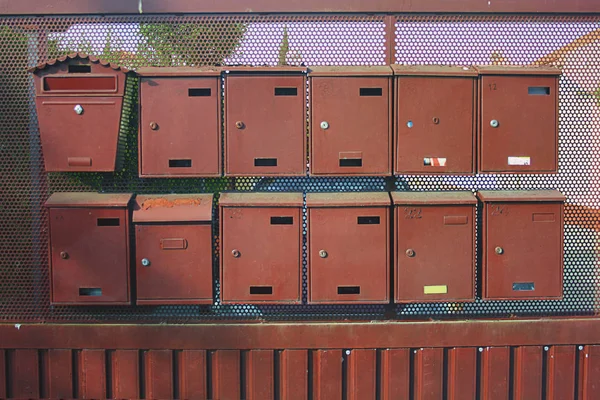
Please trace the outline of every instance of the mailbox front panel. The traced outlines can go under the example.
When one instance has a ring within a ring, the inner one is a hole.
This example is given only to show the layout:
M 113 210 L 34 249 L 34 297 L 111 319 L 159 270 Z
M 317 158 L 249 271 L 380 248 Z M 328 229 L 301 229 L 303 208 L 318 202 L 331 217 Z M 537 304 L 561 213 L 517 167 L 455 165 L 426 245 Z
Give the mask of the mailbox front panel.
M 220 176 L 221 137 L 220 132 L 220 79 L 216 77 L 174 77 L 162 78 L 149 77 L 141 79 L 140 95 L 141 107 L 140 132 L 140 176 Z
M 187 304 L 212 304 L 212 230 L 210 224 L 200 225 L 185 225 L 137 224 L 136 229 L 136 260 L 137 304 L 164 304 L 168 303 Z M 145 266 L 142 260 L 148 260 Z
M 306 170 L 306 88 L 304 75 L 292 76 L 237 76 L 227 75 L 226 83 L 226 174 L 235 176 L 304 175 Z
M 557 101 L 558 79 L 553 76 L 486 76 L 481 77 L 481 122 L 479 153 L 479 172 L 557 172 Z
M 391 175 L 391 144 L 390 93 L 391 79 L 387 77 L 312 77 L 311 82 L 311 144 L 310 171 L 312 175 Z
M 309 303 L 351 303 L 355 302 L 372 303 L 387 303 L 389 299 L 389 208 L 379 207 L 365 207 L 337 208 L 330 207 L 326 208 L 310 208 L 308 221 L 309 237 L 308 251 L 309 257 Z
M 297 303 L 301 301 L 302 286 L 301 282 L 302 264 L 301 246 L 302 242 L 302 217 L 300 208 L 284 207 L 253 208 L 245 207 L 224 207 L 221 216 L 222 231 L 221 276 L 221 300 L 225 303 Z
M 547 299 L 562 297 L 563 267 L 563 216 L 562 205 L 558 203 L 486 203 L 484 213 L 484 257 L 483 280 L 484 298 L 493 299 L 519 299 L 524 298 Z
M 396 207 L 396 235 L 395 298 L 396 302 L 457 301 L 474 301 L 474 253 L 475 243 L 474 230 L 475 206 L 465 205 L 423 206 L 417 205 L 401 206 Z
M 396 139 L 395 174 L 414 173 L 423 174 L 432 173 L 474 173 L 474 143 L 476 82 L 474 78 L 462 77 L 408 77 L 402 76 L 397 78 L 397 111 L 396 118 L 397 134 Z
M 36 100 L 42 148 L 47 172 L 62 171 L 92 171 L 109 172 L 115 170 L 120 121 L 123 99 L 119 97 L 38 97 Z
M 49 213 L 50 220 L 52 304 L 129 304 L 129 276 L 128 231 L 127 212 L 122 209 L 84 208 L 50 208 Z

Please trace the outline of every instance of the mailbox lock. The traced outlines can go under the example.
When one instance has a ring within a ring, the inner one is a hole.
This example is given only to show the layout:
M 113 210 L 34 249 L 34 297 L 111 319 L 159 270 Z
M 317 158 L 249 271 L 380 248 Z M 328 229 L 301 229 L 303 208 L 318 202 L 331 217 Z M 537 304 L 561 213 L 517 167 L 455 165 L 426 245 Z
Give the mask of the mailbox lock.
M 319 252 L 319 256 L 322 258 L 327 258 L 328 256 L 328 255 L 327 251 L 323 250 L 320 250 Z
M 83 114 L 84 110 L 82 106 L 78 104 L 74 107 L 74 111 L 79 115 Z
M 60 253 L 61 260 L 62 259 L 67 259 L 69 258 L 69 254 L 66 252 L 64 251 Z
M 157 130 L 158 128 L 158 124 L 156 122 L 152 121 L 151 123 L 150 121 L 150 128 L 153 130 Z
M 415 255 L 415 251 L 412 249 L 407 249 L 405 253 L 406 253 L 406 256 L 410 257 L 414 257 Z
M 505 252 L 504 251 L 502 247 L 496 247 L 495 249 L 495 253 L 499 255 L 501 255 Z
M 439 125 L 440 121 L 438 117 L 434 117 L 433 119 L 433 123 L 437 125 L 438 123 Z
M 320 123 L 320 127 L 325 130 L 327 130 L 329 127 L 329 123 L 327 121 L 323 121 Z
M 142 266 L 143 266 L 147 267 L 150 266 L 150 260 L 146 259 L 148 258 L 143 258 L 141 261 Z
M 246 126 L 245 125 L 242 121 L 237 121 L 235 124 L 236 128 L 238 129 L 242 129 Z
M 241 255 L 240 251 L 235 249 L 232 252 L 232 256 L 235 258 L 239 258 Z
M 494 119 L 490 121 L 490 125 L 491 127 L 496 128 L 499 126 L 499 121 Z

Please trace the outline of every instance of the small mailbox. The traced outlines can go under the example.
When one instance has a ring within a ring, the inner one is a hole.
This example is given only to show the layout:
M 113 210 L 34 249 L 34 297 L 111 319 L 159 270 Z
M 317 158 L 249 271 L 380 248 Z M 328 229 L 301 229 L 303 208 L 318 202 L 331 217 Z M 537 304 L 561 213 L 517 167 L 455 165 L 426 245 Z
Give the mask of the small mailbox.
M 448 66 L 412 66 L 392 65 L 396 83 L 395 161 L 394 174 L 469 174 L 475 171 L 474 155 L 475 149 L 477 71 L 471 67 Z
M 39 65 L 30 70 L 34 75 L 36 102 L 41 142 L 45 163 L 45 168 L 47 172 L 66 171 L 85 171 L 106 172 L 113 171 L 120 165 L 121 153 L 118 158 L 120 123 L 127 70 L 100 60 L 94 57 L 81 54 L 73 54 Z
M 480 75 L 479 89 L 480 93 L 480 136 L 478 142 L 478 172 L 504 172 L 549 173 L 558 172 L 558 82 L 560 70 L 548 67 L 527 67 L 489 66 L 478 68 Z
M 303 197 L 302 193 L 222 193 L 219 200 L 221 229 L 221 268 L 220 275 L 222 303 L 281 303 L 296 304 L 302 301 L 302 217 Z
M 395 302 L 474 301 L 475 271 L 475 222 L 477 206 L 477 198 L 470 192 L 391 192 L 394 205 L 395 235 Z
M 502 299 L 510 300 L 525 299 L 558 299 L 562 298 L 563 270 L 563 213 L 565 197 L 556 190 L 536 190 L 532 191 L 480 191 L 477 196 L 483 204 L 482 223 L 482 298 L 495 300 Z
M 54 193 L 45 204 L 49 211 L 50 239 L 51 303 L 57 305 L 126 305 L 131 304 L 129 286 L 129 220 L 128 205 L 132 194 L 62 193 Z
M 140 68 L 137 73 L 140 77 L 139 173 L 141 177 L 208 177 L 221 175 L 221 71 L 217 68 L 150 68 Z
M 275 176 L 279 175 L 298 176 L 306 174 L 307 157 L 306 144 L 307 140 L 306 127 L 307 114 L 306 69 L 298 67 L 238 67 L 225 71 L 225 174 L 229 176 Z
M 380 176 L 391 175 L 392 141 L 392 112 L 391 108 L 392 98 L 392 70 L 387 66 L 365 67 L 314 67 L 309 70 L 310 89 L 310 175 L 363 175 Z
M 384 304 L 389 302 L 390 228 L 390 199 L 387 191 L 378 193 L 309 193 L 306 197 L 308 212 L 308 262 L 309 280 L 308 299 L 309 303 L 335 304 L 340 303 L 361 303 Z
M 134 202 L 133 221 L 135 225 L 137 304 L 212 304 L 212 268 L 213 264 L 212 225 L 213 194 L 178 194 L 168 195 L 138 196 Z

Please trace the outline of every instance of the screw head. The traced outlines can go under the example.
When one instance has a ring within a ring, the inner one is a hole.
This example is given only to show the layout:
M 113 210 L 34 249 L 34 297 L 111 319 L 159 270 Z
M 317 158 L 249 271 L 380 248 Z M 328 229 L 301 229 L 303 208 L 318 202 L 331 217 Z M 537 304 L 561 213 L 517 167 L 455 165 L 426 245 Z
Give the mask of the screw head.
M 151 123 L 150 121 L 150 128 L 153 130 L 157 130 L 158 128 L 158 124 L 156 122 L 152 121 Z
M 405 253 L 407 257 L 414 257 L 416 253 L 415 252 L 413 249 L 407 249 Z
M 498 246 L 498 247 L 495 248 L 495 253 L 499 255 L 502 255 L 504 252 L 503 248 Z
M 141 261 L 142 266 L 145 266 L 146 267 L 150 266 L 150 260 L 146 258 L 143 258 Z
M 328 255 L 327 251 L 323 250 L 320 250 L 319 252 L 319 256 L 322 258 L 327 258 L 328 256 Z
M 65 251 L 61 252 L 60 255 L 61 259 L 65 259 L 65 260 L 69 258 L 69 254 Z
M 246 126 L 245 125 L 242 121 L 238 121 L 235 123 L 235 127 L 238 129 L 242 129 Z
M 581 352 L 584 348 L 583 346 L 579 346 L 578 348 Z
M 433 123 L 437 125 L 438 124 L 440 123 L 440 119 L 438 117 L 434 117 L 432 121 L 433 121 Z
M 544 346 L 544 351 L 548 351 L 549 349 L 549 347 L 548 346 Z
M 483 352 L 484 349 L 481 347 L 479 347 L 478 351 L 481 352 Z
M 350 350 L 346 350 L 345 353 L 346 355 L 350 355 L 351 353 L 351 351 Z
M 236 249 L 232 250 L 232 256 L 235 258 L 239 258 L 241 255 L 240 251 Z
M 499 126 L 499 121 L 494 119 L 490 121 L 490 125 L 491 127 L 496 128 Z
M 322 121 L 320 124 L 321 129 L 324 129 L 325 130 L 329 128 L 329 123 L 326 121 Z
M 83 114 L 84 110 L 82 106 L 78 104 L 74 107 L 74 111 L 79 115 Z

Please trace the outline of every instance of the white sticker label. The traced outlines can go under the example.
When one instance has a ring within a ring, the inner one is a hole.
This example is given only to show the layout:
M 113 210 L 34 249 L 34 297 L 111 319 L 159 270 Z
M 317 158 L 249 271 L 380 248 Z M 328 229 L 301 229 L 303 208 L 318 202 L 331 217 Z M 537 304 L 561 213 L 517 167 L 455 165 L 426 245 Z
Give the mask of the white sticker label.
M 530 158 L 531 157 L 508 157 L 508 165 L 521 166 L 527 166 L 531 165 Z
M 441 158 L 438 157 L 434 158 L 424 158 L 424 166 L 440 166 L 445 167 L 447 159 L 445 158 Z

